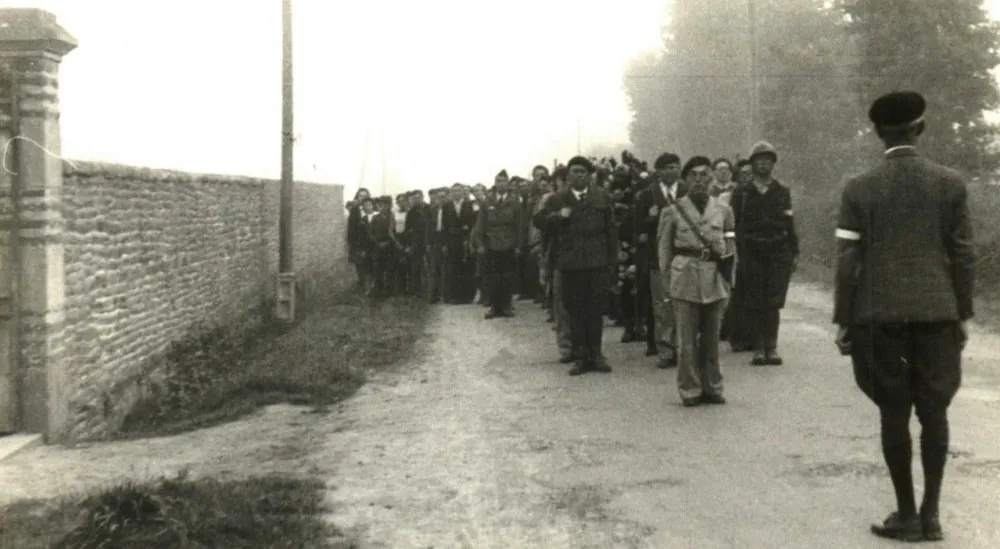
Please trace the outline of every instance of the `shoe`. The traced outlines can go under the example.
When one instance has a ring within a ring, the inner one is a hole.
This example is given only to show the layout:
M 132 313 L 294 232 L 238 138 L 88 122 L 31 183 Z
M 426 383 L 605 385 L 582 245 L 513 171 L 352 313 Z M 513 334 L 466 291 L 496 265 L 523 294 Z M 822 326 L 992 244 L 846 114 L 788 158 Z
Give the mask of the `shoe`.
M 699 398 L 693 397 L 688 398 L 682 398 L 682 405 L 685 407 L 693 407 L 697 406 L 702 403 Z
M 569 376 L 578 376 L 584 374 L 589 370 L 585 362 L 581 361 L 577 361 L 575 365 L 569 370 Z
M 550 313 L 546 318 L 546 322 L 549 323 L 554 323 L 554 318 Z
M 902 519 L 897 512 L 893 512 L 881 525 L 875 524 L 871 525 L 871 532 L 879 537 L 910 542 L 924 541 L 924 532 L 920 519 L 916 516 L 906 519 Z
M 756 351 L 751 361 L 751 365 L 758 366 L 767 365 L 768 363 L 767 357 L 765 353 L 761 351 Z
M 676 357 L 671 356 L 669 357 L 662 357 L 658 360 L 657 364 L 657 368 L 662 369 L 668 369 L 677 366 L 677 362 Z
M 621 343 L 629 343 L 635 341 L 636 339 L 634 331 L 630 330 L 625 330 L 621 338 Z
M 596 361 L 590 366 L 593 371 L 604 373 L 610 373 L 612 370 L 612 368 L 603 357 Z
M 575 357 L 571 354 L 564 354 L 559 357 L 559 362 L 563 364 L 567 364 L 571 363 L 575 361 Z
M 766 363 L 769 365 L 782 365 L 783 361 L 782 357 L 778 354 L 777 350 L 772 349 L 766 352 Z
M 711 394 L 703 394 L 701 397 L 701 402 L 709 404 L 717 404 L 719 405 L 726 404 L 726 400 L 722 394 L 715 393 Z
M 937 514 L 930 516 L 921 516 L 921 522 L 924 539 L 930 541 L 940 541 L 944 539 L 943 533 Z
M 648 346 L 645 355 L 649 357 L 658 355 L 658 349 L 654 346 Z
M 484 318 L 487 320 L 493 319 L 499 316 L 497 312 L 491 309 L 485 314 Z

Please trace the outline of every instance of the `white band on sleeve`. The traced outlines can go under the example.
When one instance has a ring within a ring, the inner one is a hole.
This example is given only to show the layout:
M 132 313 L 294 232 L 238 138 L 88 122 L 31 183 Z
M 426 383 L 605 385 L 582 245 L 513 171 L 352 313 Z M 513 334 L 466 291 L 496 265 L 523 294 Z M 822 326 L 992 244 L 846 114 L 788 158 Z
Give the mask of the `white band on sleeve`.
M 840 239 L 852 241 L 857 241 L 861 239 L 861 235 L 859 232 L 838 228 L 835 231 L 835 237 Z
M 793 210 L 789 209 L 784 211 L 784 215 L 789 216 L 793 216 Z
M 724 233 L 724 238 L 734 238 L 736 237 L 736 233 L 734 232 L 730 231 Z

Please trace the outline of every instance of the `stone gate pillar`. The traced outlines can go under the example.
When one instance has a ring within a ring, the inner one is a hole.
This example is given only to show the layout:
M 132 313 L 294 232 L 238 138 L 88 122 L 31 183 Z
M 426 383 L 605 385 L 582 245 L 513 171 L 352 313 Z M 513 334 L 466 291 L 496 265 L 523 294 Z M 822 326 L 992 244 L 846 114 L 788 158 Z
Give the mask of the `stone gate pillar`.
M 6 105 L 2 118 L 9 120 L 15 113 L 19 119 L 16 147 L 7 147 L 5 182 L 8 187 L 4 193 L 13 211 L 3 218 L 13 245 L 13 263 L 17 324 L 13 353 L 14 369 L 17 374 L 18 423 L 21 431 L 43 433 L 47 443 L 60 442 L 64 438 L 68 417 L 66 366 L 61 341 L 63 325 L 64 276 L 62 233 L 62 188 L 63 168 L 59 122 L 58 71 L 62 58 L 76 47 L 77 40 L 58 24 L 53 14 L 38 9 L 0 9 L 0 61 L 12 78 L 16 105 Z

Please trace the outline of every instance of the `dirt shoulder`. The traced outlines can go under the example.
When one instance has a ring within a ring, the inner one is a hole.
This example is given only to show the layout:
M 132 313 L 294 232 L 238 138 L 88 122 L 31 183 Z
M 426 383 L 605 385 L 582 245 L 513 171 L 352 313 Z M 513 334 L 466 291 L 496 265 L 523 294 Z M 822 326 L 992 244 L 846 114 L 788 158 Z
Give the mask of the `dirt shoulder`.
M 620 329 L 607 329 L 605 349 L 616 371 L 571 378 L 557 361 L 551 328 L 535 306 L 520 304 L 517 318 L 483 322 L 481 307 L 436 307 L 422 358 L 371 374 L 359 392 L 324 416 L 299 407 L 281 406 L 242 421 L 171 438 L 100 445 L 72 450 L 36 447 L 0 465 L 2 498 L 42 497 L 131 475 L 191 466 L 192 475 L 240 475 L 281 470 L 327 478 L 331 521 L 365 548 L 490 547 L 587 548 L 666 548 L 883 547 L 867 533 L 868 523 L 885 517 L 893 498 L 879 453 L 876 411 L 854 387 L 848 363 L 833 351 L 828 294 L 818 285 L 794 284 L 782 329 L 784 367 L 752 368 L 744 365 L 749 356 L 723 353 L 727 406 L 680 408 L 672 370 L 657 370 L 641 344 L 618 344 Z M 952 409 L 952 448 L 941 517 L 950 539 L 939 547 L 988 548 L 1000 546 L 1000 527 L 994 521 L 1000 489 L 1000 416 L 1000 338 L 985 331 L 974 335 L 966 355 L 965 383 Z

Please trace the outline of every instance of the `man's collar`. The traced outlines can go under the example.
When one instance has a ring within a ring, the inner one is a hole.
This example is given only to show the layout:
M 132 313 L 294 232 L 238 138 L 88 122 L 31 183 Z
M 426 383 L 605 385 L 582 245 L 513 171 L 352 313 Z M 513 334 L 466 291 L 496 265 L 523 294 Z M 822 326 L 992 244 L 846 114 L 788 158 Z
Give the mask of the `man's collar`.
M 912 156 L 917 154 L 916 146 L 912 145 L 901 145 L 895 146 L 889 148 L 884 151 L 885 157 L 908 156 Z

